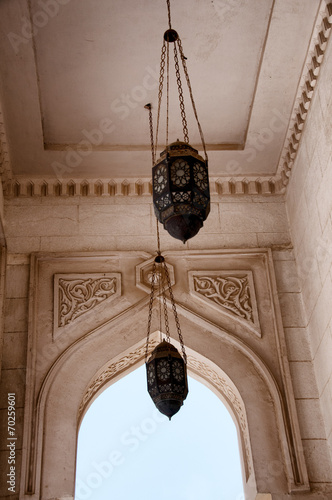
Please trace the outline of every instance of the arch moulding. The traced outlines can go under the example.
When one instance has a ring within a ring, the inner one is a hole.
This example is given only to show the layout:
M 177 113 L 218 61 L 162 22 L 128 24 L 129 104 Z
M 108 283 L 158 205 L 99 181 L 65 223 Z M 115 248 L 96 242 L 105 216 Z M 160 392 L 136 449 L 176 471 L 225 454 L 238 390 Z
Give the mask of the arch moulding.
M 152 256 L 143 252 L 109 253 L 64 255 L 40 254 L 32 255 L 29 315 L 29 346 L 21 488 L 20 498 L 41 500 L 68 499 L 74 496 L 75 466 L 78 427 L 85 411 L 102 390 L 143 363 L 149 295 L 147 289 Z M 245 251 L 165 252 L 174 277 L 174 291 L 188 355 L 188 369 L 190 374 L 204 383 L 219 396 L 228 408 L 236 424 L 241 452 L 246 499 L 255 499 L 257 493 L 271 493 L 272 497 L 308 489 L 308 479 L 303 454 L 286 352 L 270 253 L 262 249 Z M 74 320 L 55 324 L 56 308 L 63 307 L 68 318 L 73 310 Z M 63 300 L 59 294 L 59 274 L 63 283 L 72 285 L 72 290 Z M 158 320 L 154 312 L 152 320 L 153 333 L 150 349 L 157 343 Z M 199 278 L 204 294 L 193 288 L 194 276 Z M 207 286 L 211 293 L 205 293 Z

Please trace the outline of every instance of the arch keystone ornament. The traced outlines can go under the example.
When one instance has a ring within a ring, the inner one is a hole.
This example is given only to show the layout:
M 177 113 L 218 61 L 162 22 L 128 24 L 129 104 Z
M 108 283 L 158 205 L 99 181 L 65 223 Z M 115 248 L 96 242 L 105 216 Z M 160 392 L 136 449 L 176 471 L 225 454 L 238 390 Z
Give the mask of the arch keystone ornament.
M 143 291 L 150 294 L 151 289 L 151 285 L 153 274 L 153 270 L 155 257 L 148 260 L 136 266 L 136 286 Z M 172 286 L 175 285 L 175 281 L 174 268 L 172 264 L 168 263 L 167 262 L 167 266 L 171 284 Z M 161 278 L 161 275 L 157 269 L 154 282 L 156 287 L 157 287 Z

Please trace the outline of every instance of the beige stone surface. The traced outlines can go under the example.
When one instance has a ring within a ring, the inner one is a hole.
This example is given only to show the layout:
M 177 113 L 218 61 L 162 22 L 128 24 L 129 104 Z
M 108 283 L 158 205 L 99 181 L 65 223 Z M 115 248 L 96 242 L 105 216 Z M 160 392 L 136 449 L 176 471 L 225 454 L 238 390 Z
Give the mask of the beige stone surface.
M 279 293 L 285 292 L 290 293 L 296 293 L 300 292 L 300 288 L 295 260 L 281 260 L 275 262 L 275 270 L 278 289 Z
M 331 377 L 331 371 L 332 349 L 332 335 L 330 327 L 328 327 L 325 332 L 318 348 L 315 355 L 314 360 L 316 367 L 316 373 L 317 383 L 320 394 L 322 393 L 326 385 Z
M 332 293 L 332 277 L 328 274 L 325 281 L 318 298 L 316 304 L 309 321 L 309 326 L 312 336 L 312 344 L 313 354 L 315 355 L 319 345 L 331 320 L 332 316 L 331 309 L 327 307 L 327 297 L 330 297 Z
M 320 440 L 320 439 L 311 440 L 303 440 L 303 445 L 304 451 L 308 466 L 310 477 L 312 482 L 315 483 L 315 482 L 320 483 L 329 482 L 329 478 L 331 477 L 331 464 L 329 458 L 329 449 L 327 441 L 324 439 Z
M 3 369 L 12 369 L 21 368 L 25 369 L 26 365 L 27 355 L 27 332 L 26 331 L 22 332 L 5 332 L 3 338 L 3 361 L 2 365 Z
M 319 398 L 319 394 L 316 381 L 315 379 L 314 368 L 310 361 L 292 361 L 290 363 L 290 367 L 294 389 L 295 398 L 303 399 L 314 398 L 314 399 Z
M 326 434 L 324 425 L 324 421 L 321 408 L 320 399 L 297 399 L 296 402 L 298 413 L 302 439 L 326 439 Z
M 332 138 L 331 101 L 332 97 L 331 86 L 332 53 L 331 46 L 328 45 L 325 60 L 317 83 L 317 87 L 301 142 L 300 153 L 297 157 L 287 195 L 286 201 L 303 300 L 304 312 L 308 326 L 318 392 L 321 397 L 321 404 L 326 436 L 330 438 L 332 423 L 330 382 L 332 373 L 331 352 L 331 334 L 329 326 L 332 314 L 331 303 L 332 292 L 331 279 L 332 245 L 331 216 L 331 164 Z M 317 453 L 315 447 L 311 446 L 313 454 Z
M 302 67 L 318 73 L 302 77 L 298 91 L 291 99 L 297 105 L 303 102 L 303 84 L 306 97 L 312 83 L 315 88 L 303 132 L 299 133 L 293 122 L 281 154 L 278 185 L 266 178 L 234 179 L 222 176 L 211 181 L 211 213 L 198 235 L 184 245 L 160 229 L 161 245 L 175 269 L 175 291 L 181 322 L 190 334 L 186 340 L 193 357 L 191 370 L 222 397 L 235 397 L 229 407 L 240 430 L 244 468 L 252 468 L 246 500 L 307 500 L 329 500 L 332 496 L 332 220 L 331 212 L 332 158 L 332 45 L 329 41 L 321 68 L 311 68 L 312 56 L 322 60 L 315 38 L 310 46 L 310 58 Z M 0 434 L 4 434 L 6 423 L 6 394 L 15 391 L 17 399 L 18 450 L 25 439 L 22 481 L 27 477 L 30 446 L 27 431 L 37 421 L 37 462 L 43 470 L 33 500 L 67 499 L 73 492 L 78 411 L 91 386 L 104 366 L 126 359 L 129 370 L 143 361 L 136 349 L 144 344 L 148 295 L 136 285 L 135 266 L 144 264 L 156 250 L 155 219 L 152 206 L 149 180 L 103 179 L 73 179 L 73 183 L 56 184 L 56 179 L 38 180 L 33 187 L 27 178 L 21 178 L 15 188 L 5 197 L 3 211 L 1 192 L 0 211 L 8 253 L 7 260 L 2 349 L 2 373 L 0 383 Z M 54 292 L 53 287 L 54 274 L 92 274 L 121 272 L 122 294 L 109 307 L 91 308 L 86 314 L 65 326 L 60 335 L 53 335 Z M 258 318 L 251 322 L 198 298 L 190 292 L 189 277 L 195 273 L 221 275 L 251 272 L 250 299 L 257 304 Z M 284 157 L 293 133 L 300 137 L 295 163 Z M 327 22 L 317 24 L 320 47 L 325 49 L 332 9 Z M 0 472 L 7 466 L 2 440 L 0 446 Z M 212 154 L 213 168 L 227 169 L 227 161 L 218 163 Z M 270 158 L 266 147 L 260 157 L 270 169 Z M 36 270 L 36 257 L 31 258 L 32 252 L 38 252 L 40 275 Z M 298 469 L 289 461 L 294 449 Z M 285 76 L 277 90 L 279 96 L 287 80 Z M 67 388 L 71 404 L 63 396 L 63 386 Z M 7 492 L 1 483 L 0 497 L 5 499 Z M 221 152 L 219 156 L 226 159 L 234 153 Z M 22 484 L 20 498 L 26 500 L 25 488 Z M 233 154 L 245 158 L 247 149 Z M 319 11 L 327 13 L 326 1 Z M 123 159 L 124 168 L 134 170 Z M 244 166 L 255 169 L 255 161 Z M 284 3 L 291 11 L 294 2 Z M 22 424 L 25 405 L 25 432 Z M 57 153 L 42 151 L 50 157 Z M 29 279 L 31 279 L 29 316 Z M 18 475 L 21 465 L 18 451 Z M 116 379 L 125 372 L 116 372 Z
M 306 322 L 303 316 L 303 312 L 302 297 L 300 293 L 292 293 L 284 292 L 279 294 L 279 298 L 281 311 L 283 322 L 284 327 L 288 327 L 299 328 L 306 326 Z
M 291 361 L 312 361 L 312 355 L 310 345 L 310 341 L 309 334 L 307 328 L 285 328 L 285 337 L 288 350 L 288 359 Z
M 6 276 L 6 298 L 24 298 L 28 296 L 28 288 L 29 266 L 27 265 L 12 265 L 7 267 Z
M 20 369 L 16 368 L 14 369 L 6 369 L 2 370 L 2 374 L 0 384 L 0 409 L 7 409 L 8 405 L 8 399 L 7 397 L 8 393 L 16 393 L 16 408 L 24 408 L 25 386 L 26 377 L 26 373 L 25 369 Z M 23 430 L 21 427 L 18 432 Z
M 89 382 L 94 387 L 93 381 L 102 365 L 122 355 L 128 361 L 132 355 L 125 355 L 138 342 L 145 344 L 141 333 L 145 330 L 148 293 L 137 288 L 134 278 L 136 265 L 143 264 L 150 255 L 136 252 L 107 252 L 99 254 L 42 254 L 35 257 L 33 265 L 33 315 L 30 319 L 29 340 L 29 353 L 36 352 L 36 357 L 29 355 L 27 387 L 24 442 L 29 443 L 29 433 L 35 424 L 45 432 L 36 436 L 37 461 L 44 472 L 41 477 L 41 497 L 63 496 L 65 484 L 71 485 L 66 492 L 71 490 L 73 482 L 77 412 Z M 286 432 L 292 434 L 303 488 L 307 484 L 305 465 L 301 458 L 300 432 L 297 422 L 295 403 L 286 354 L 286 349 L 274 278 L 272 255 L 265 250 L 246 249 L 233 251 L 167 251 L 166 256 L 175 268 L 175 291 L 183 331 L 190 331 L 187 346 L 195 356 L 202 355 L 204 362 L 221 366 L 243 399 L 248 421 L 248 432 L 258 433 L 259 439 L 251 438 L 252 448 L 245 448 L 252 457 L 257 486 L 262 492 L 268 488 L 276 494 L 297 488 L 294 478 L 295 471 L 288 458 L 284 465 L 281 453 L 286 457 L 290 457 Z M 64 327 L 67 334 L 52 336 L 53 308 L 59 306 L 53 297 L 53 275 L 58 274 L 69 277 L 89 273 L 94 278 L 106 269 L 122 273 L 124 295 L 115 299 L 110 309 L 104 301 Z M 215 276 L 222 272 L 235 277 L 250 272 L 252 277 L 250 283 L 252 300 L 256 297 L 262 337 L 258 336 L 244 319 L 207 303 L 203 306 L 190 295 L 188 278 L 196 271 L 202 279 L 205 273 Z M 24 478 L 28 475 L 29 447 L 24 446 Z M 207 383 L 215 384 L 215 377 L 206 364 Z M 52 471 L 55 477 L 45 483 L 43 477 L 50 477 Z M 289 421 L 283 420 L 285 411 L 291 416 Z M 105 341 L 113 352 L 105 351 Z M 312 383 L 309 372 L 305 384 Z M 205 376 L 201 368 L 196 375 Z M 276 462 L 279 474 L 274 474 Z M 37 412 L 39 416 L 36 422 L 33 417 Z M 64 383 L 67 389 L 65 397 L 63 391 Z M 62 484 L 55 478 L 62 476 Z M 41 449 L 48 450 L 41 455 Z M 91 349 L 96 354 L 91 357 Z M 68 398 L 73 402 L 68 406 Z M 64 476 L 63 463 L 66 471 Z
M 5 316 L 4 327 L 5 331 L 10 332 L 20 332 L 25 331 L 27 327 L 28 313 L 28 304 L 26 298 L 9 298 L 5 300 L 4 308 Z

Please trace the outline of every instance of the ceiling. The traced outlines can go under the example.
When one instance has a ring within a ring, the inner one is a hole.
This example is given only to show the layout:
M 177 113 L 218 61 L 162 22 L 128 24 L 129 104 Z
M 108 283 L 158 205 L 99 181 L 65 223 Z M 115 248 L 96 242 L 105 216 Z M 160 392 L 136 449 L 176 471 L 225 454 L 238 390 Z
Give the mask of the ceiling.
M 11 166 L 14 175 L 28 177 L 103 178 L 149 178 L 151 169 L 148 118 L 144 105 L 150 101 L 156 121 L 160 57 L 164 31 L 168 28 L 166 0 L 0 0 L 0 93 Z M 180 0 L 171 2 L 172 26 L 179 34 L 183 45 L 197 109 L 208 149 L 210 176 L 217 178 L 236 176 L 251 178 L 275 176 L 281 163 L 292 118 L 307 68 L 307 62 L 321 7 L 321 0 Z M 171 72 L 170 93 L 170 119 L 169 142 L 183 138 L 175 80 Z M 187 91 L 185 97 L 190 143 L 202 150 Z M 165 115 L 162 111 L 159 140 L 162 146 L 165 142 Z

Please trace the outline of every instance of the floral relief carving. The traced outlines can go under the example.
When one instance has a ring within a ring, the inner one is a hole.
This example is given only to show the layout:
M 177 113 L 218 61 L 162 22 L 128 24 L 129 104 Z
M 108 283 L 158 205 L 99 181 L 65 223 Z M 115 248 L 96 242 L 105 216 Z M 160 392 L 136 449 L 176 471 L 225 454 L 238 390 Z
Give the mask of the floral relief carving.
M 69 275 L 65 277 L 62 275 L 56 275 L 55 284 L 55 295 L 57 298 L 57 306 L 56 310 L 57 316 L 57 327 L 64 327 L 82 315 L 91 310 L 97 305 L 109 298 L 120 293 L 120 283 L 119 276 L 114 273 L 110 274 L 94 275 L 87 277 L 84 275 Z
M 207 298 L 215 302 L 219 305 L 231 311 L 235 314 L 249 321 L 253 322 L 253 311 L 251 303 L 250 288 L 247 275 L 241 276 L 194 276 L 193 278 L 195 291 Z
M 109 365 L 88 387 L 84 395 L 78 411 L 79 419 L 83 412 L 83 411 L 87 404 L 99 390 L 102 386 L 112 379 L 115 375 L 134 365 L 137 361 L 145 356 L 146 348 L 145 344 L 140 347 L 134 351 L 124 356 L 117 361 Z M 149 353 L 151 353 L 156 346 L 160 343 L 156 340 L 150 339 L 149 344 Z
M 248 328 L 258 337 L 262 337 L 259 319 L 255 291 L 253 274 L 251 270 L 232 270 L 214 271 L 189 271 L 189 287 L 192 295 L 207 303 L 232 318 L 245 323 Z

